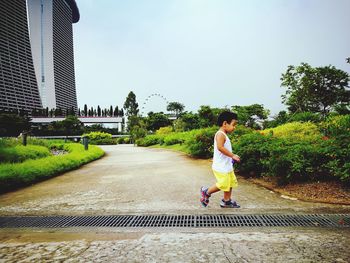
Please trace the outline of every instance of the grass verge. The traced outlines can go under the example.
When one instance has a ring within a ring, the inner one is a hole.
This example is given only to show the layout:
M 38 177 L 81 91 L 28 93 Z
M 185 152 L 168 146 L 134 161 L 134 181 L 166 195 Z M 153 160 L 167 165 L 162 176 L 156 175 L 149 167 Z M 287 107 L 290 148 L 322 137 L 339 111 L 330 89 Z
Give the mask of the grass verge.
M 34 160 L 27 160 L 21 163 L 6 163 L 0 165 L 0 193 L 2 193 L 40 181 L 50 178 L 59 174 L 79 167 L 84 164 L 101 157 L 104 155 L 104 151 L 98 147 L 90 145 L 88 151 L 85 151 L 83 145 L 72 143 L 67 143 L 62 146 L 63 150 L 70 152 L 68 154 L 57 156 L 51 156 Z

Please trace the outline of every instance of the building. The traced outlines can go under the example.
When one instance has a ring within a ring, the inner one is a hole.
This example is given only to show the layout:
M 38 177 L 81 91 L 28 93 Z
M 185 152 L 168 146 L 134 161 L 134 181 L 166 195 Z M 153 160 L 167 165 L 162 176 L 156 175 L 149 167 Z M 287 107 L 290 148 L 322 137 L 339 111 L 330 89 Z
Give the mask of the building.
M 67 108 L 77 110 L 77 100 L 75 82 L 73 46 L 73 32 L 72 23 L 79 22 L 80 15 L 75 0 L 5 0 L 0 2 L 0 109 L 17 110 L 23 109 L 29 111 L 35 108 Z

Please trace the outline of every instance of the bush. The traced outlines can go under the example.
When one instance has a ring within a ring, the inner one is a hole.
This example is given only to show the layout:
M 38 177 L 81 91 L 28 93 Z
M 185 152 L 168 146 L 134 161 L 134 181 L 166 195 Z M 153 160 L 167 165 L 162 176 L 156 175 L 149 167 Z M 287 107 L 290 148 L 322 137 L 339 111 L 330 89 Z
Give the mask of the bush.
M 168 134 L 168 135 L 164 137 L 164 144 L 166 145 L 183 144 L 186 140 L 186 133 L 182 132 L 183 133 L 174 133 Z
M 117 144 L 116 143 L 112 138 L 112 135 L 108 133 L 102 132 L 91 132 L 87 134 L 83 134 L 82 137 L 87 137 L 89 140 L 89 144 L 95 145 L 99 144 L 100 145 Z
M 239 155 L 241 159 L 241 162 L 238 166 L 240 171 L 247 174 L 253 174 L 259 176 L 267 171 L 268 159 L 270 155 L 269 148 L 270 141 L 274 139 L 271 135 L 265 136 L 257 132 L 242 135 L 236 142 L 232 144 L 233 152 Z
M 156 132 L 156 135 L 168 134 L 173 132 L 173 128 L 170 126 L 165 126 L 167 127 L 163 127 L 159 128 Z
M 195 157 L 204 158 L 208 158 L 212 157 L 213 153 L 213 139 L 215 134 L 217 130 L 217 127 L 210 127 L 212 128 L 208 128 L 200 130 L 193 136 L 190 137 L 186 142 L 186 144 L 188 148 L 191 155 Z
M 164 140 L 164 135 L 149 135 L 145 137 L 137 140 L 136 143 L 139 146 L 149 146 L 159 144 L 163 144 Z
M 311 112 L 302 112 L 298 113 L 295 113 L 289 116 L 288 118 L 288 122 L 309 122 L 318 123 L 320 122 L 322 118 L 320 114 L 315 113 Z
M 260 132 L 265 135 L 272 133 L 271 134 L 275 137 L 287 138 L 289 139 L 298 141 L 301 140 L 315 141 L 319 140 L 322 136 L 320 132 L 318 127 L 314 123 L 308 122 L 304 123 L 300 122 L 294 122 L 290 123 L 284 124 L 274 128 L 266 129 Z

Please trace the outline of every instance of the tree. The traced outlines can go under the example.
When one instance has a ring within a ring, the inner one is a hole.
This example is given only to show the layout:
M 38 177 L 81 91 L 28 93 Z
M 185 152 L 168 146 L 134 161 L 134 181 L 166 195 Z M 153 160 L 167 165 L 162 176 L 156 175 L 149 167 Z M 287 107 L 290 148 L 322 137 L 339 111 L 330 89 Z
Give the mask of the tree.
M 88 113 L 87 103 L 86 105 L 85 103 L 84 108 L 84 116 L 86 117 Z
M 178 118 L 179 114 L 181 114 L 183 111 L 185 107 L 184 105 L 178 102 L 170 102 L 167 106 L 167 110 L 175 113 L 176 118 Z
M 0 112 L 0 136 L 18 136 L 21 132 L 25 131 L 29 131 L 31 127 L 30 118 L 27 116 L 19 116 L 19 115 L 15 113 L 5 112 Z
M 267 119 L 270 112 L 266 109 L 264 109 L 263 105 L 257 104 L 251 104 L 253 105 L 243 106 L 237 106 L 239 105 L 232 106 L 232 110 L 236 113 L 237 113 L 238 118 L 238 122 L 248 127 L 258 129 L 262 128 L 262 122 L 266 120 Z
M 198 111 L 199 120 L 199 124 L 201 128 L 209 127 L 214 125 L 216 124 L 217 116 L 216 117 L 213 110 L 210 106 L 204 105 L 202 105 Z
M 131 90 L 127 97 L 123 106 L 126 112 L 126 116 L 134 116 L 138 115 L 139 110 L 138 107 L 138 103 L 136 101 L 136 96 Z
M 186 131 L 190 130 L 197 129 L 200 127 L 199 118 L 198 114 L 197 114 L 190 112 L 186 112 L 181 115 L 181 117 L 177 120 L 182 120 L 184 124 L 180 128 L 184 129 Z M 176 125 L 179 123 L 175 123 L 175 129 L 177 129 Z
M 117 117 L 119 116 L 119 111 L 118 106 L 116 106 L 114 112 L 114 116 Z
M 281 81 L 282 81 L 281 86 L 287 88 L 285 95 L 282 95 L 282 102 L 288 106 L 289 113 L 304 112 L 310 112 L 321 113 L 324 117 L 337 106 L 341 105 L 348 108 L 350 103 L 350 98 L 349 83 L 350 79 L 348 73 L 345 72 L 332 66 L 319 67 L 313 68 L 308 63 L 303 63 L 299 66 L 289 66 L 286 73 L 282 74 Z
M 109 112 L 110 110 L 110 117 L 113 117 L 113 108 L 111 104 L 110 108 Z
M 169 126 L 171 123 L 167 116 L 162 112 L 155 113 L 151 112 L 149 114 L 148 112 L 148 117 L 146 119 L 146 125 L 148 130 L 155 131 L 157 130 L 161 127 Z
M 101 115 L 101 109 L 99 105 L 98 104 L 97 111 L 97 116 L 100 117 Z

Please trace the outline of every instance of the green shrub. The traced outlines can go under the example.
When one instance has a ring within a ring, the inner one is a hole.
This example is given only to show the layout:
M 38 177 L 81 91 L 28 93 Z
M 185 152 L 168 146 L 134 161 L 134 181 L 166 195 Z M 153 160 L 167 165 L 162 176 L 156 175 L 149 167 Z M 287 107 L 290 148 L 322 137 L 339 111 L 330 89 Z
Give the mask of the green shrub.
M 88 151 L 85 151 L 83 145 L 71 143 L 60 146 L 65 150 L 69 152 L 68 154 L 56 156 L 51 156 L 35 160 L 27 160 L 21 163 L 13 164 L 0 164 L 0 193 L 4 192 L 39 181 L 49 178 L 63 172 L 77 168 L 81 165 L 101 157 L 105 152 L 96 146 L 90 146 Z
M 247 174 L 253 174 L 259 176 L 267 171 L 268 161 L 270 154 L 269 150 L 270 142 L 275 139 L 270 135 L 266 136 L 257 132 L 253 133 L 243 135 L 236 141 L 232 144 L 233 152 L 239 155 L 241 159 L 241 162 L 238 166 L 240 171 Z
M 148 135 L 145 137 L 137 140 L 136 143 L 139 146 L 149 146 L 159 144 L 163 144 L 164 140 L 164 135 Z
M 217 127 L 210 127 L 212 128 L 208 128 L 200 130 L 195 135 L 195 136 L 190 137 L 190 139 L 186 141 L 186 144 L 191 155 L 195 157 L 204 158 L 208 158 L 212 157 L 213 153 L 213 142 L 214 136 L 217 130 Z
M 8 147 L 1 147 L 0 150 L 0 163 L 5 162 L 22 162 L 28 159 L 35 159 L 42 158 L 48 156 L 52 155 L 51 154 L 48 148 L 42 146 L 32 145 L 22 146 L 24 145 L 14 145 L 16 146 Z
M 156 135 L 168 134 L 173 132 L 173 128 L 170 126 L 165 126 L 167 127 L 163 127 L 159 128 L 156 132 Z
M 182 132 L 184 133 L 175 133 L 167 134 L 164 138 L 164 144 L 167 145 L 181 144 L 185 142 L 186 140 L 186 133 Z
M 96 144 L 102 145 L 115 144 L 115 142 L 112 138 L 112 135 L 108 133 L 102 132 L 89 132 L 91 133 L 83 134 L 82 137 L 87 137 L 89 140 L 89 144 L 98 145 Z
M 298 113 L 295 113 L 289 116 L 288 118 L 288 122 L 309 122 L 318 123 L 320 122 L 322 118 L 320 114 L 315 113 L 311 112 L 302 112 Z
M 294 122 L 290 123 L 284 124 L 274 128 L 266 129 L 260 132 L 265 135 L 272 133 L 271 134 L 276 137 L 286 138 L 294 140 L 305 140 L 314 141 L 318 140 L 323 136 L 320 132 L 318 127 L 314 123 L 308 122 L 305 123 L 301 122 Z

